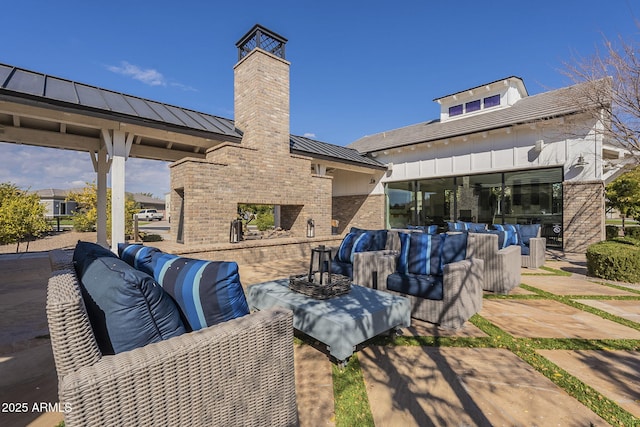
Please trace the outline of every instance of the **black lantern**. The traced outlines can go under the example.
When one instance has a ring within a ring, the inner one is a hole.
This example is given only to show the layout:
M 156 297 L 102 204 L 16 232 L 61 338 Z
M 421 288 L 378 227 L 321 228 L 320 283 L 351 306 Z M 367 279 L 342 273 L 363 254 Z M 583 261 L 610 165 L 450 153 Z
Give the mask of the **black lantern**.
M 321 285 L 326 284 L 331 285 L 331 249 L 327 248 L 323 245 L 319 246 L 311 249 L 311 256 L 309 268 L 308 281 L 320 284 Z
M 307 238 L 311 238 L 315 237 L 315 224 L 313 219 L 308 219 L 307 222 L 307 229 L 306 234 Z

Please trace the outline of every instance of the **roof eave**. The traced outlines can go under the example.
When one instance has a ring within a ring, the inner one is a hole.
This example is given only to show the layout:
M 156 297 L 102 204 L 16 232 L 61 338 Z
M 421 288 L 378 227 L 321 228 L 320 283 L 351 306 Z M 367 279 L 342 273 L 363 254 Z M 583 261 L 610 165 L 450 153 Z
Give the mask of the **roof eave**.
M 89 116 L 101 119 L 114 120 L 129 124 L 136 125 L 185 134 L 197 137 L 206 138 L 221 141 L 240 142 L 242 137 L 228 134 L 199 130 L 145 118 L 138 118 L 122 113 L 111 111 L 106 111 L 96 108 L 48 99 L 44 102 L 43 97 L 13 91 L 0 88 L 0 100 L 21 104 L 34 107 L 49 108 L 53 106 L 59 111 L 67 113 L 72 113 Z

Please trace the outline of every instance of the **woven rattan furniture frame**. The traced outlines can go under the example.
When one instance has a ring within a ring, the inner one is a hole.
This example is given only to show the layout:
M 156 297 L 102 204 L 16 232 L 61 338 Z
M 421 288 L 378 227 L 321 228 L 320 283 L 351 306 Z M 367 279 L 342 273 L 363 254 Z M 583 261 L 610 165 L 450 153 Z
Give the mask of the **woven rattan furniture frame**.
M 520 246 L 514 245 L 498 250 L 498 236 L 494 234 L 482 233 L 469 233 L 468 239 L 467 252 L 468 256 L 482 259 L 484 262 L 484 272 L 483 289 L 489 291 L 502 294 L 507 294 L 514 288 L 520 285 L 521 279 L 521 251 Z
M 398 254 L 394 251 L 387 251 L 379 254 L 375 258 L 376 279 L 374 281 L 378 289 L 408 298 L 411 305 L 411 317 L 440 325 L 447 328 L 458 329 L 472 316 L 482 309 L 484 270 L 484 261 L 478 258 L 471 258 L 443 265 L 443 300 L 432 300 L 392 291 L 387 288 L 387 277 L 396 271 L 397 258 Z
M 540 231 L 538 231 L 538 237 L 530 239 L 529 244 L 529 255 L 521 255 L 521 263 L 522 267 L 531 268 L 538 268 L 544 265 L 546 253 L 546 238 L 540 237 Z
M 47 313 L 52 346 L 59 384 L 59 397 L 64 407 L 70 408 L 64 415 L 66 426 L 114 426 L 118 425 L 175 426 L 297 426 L 297 413 L 294 370 L 292 312 L 284 309 L 265 310 L 207 328 L 112 356 L 103 356 L 99 350 L 89 322 L 76 275 L 71 264 L 69 252 L 54 251 L 50 258 L 54 270 L 48 284 Z

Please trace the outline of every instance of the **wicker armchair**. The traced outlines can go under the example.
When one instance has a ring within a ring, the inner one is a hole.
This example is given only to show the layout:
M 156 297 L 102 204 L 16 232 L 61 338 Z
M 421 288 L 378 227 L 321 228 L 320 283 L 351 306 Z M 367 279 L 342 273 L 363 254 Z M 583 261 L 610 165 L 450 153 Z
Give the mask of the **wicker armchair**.
M 467 249 L 467 254 L 472 257 L 479 258 L 484 261 L 484 274 L 483 289 L 497 293 L 506 294 L 512 289 L 520 285 L 521 279 L 521 251 L 520 246 L 512 245 L 502 249 L 498 249 L 498 236 L 494 234 L 476 233 L 469 233 Z
M 103 356 L 100 352 L 91 328 L 75 272 L 70 262 L 70 255 L 55 251 L 51 257 L 53 272 L 48 284 L 47 313 L 52 346 L 59 384 L 59 397 L 63 407 L 66 426 L 117 425 L 263 426 L 268 425 L 288 426 L 297 424 L 294 370 L 292 312 L 279 309 L 265 310 L 207 328 L 111 356 Z
M 450 328 L 458 329 L 474 314 L 481 310 L 483 297 L 482 286 L 484 278 L 484 260 L 477 258 L 470 258 L 443 265 L 443 300 L 433 300 L 414 296 L 393 291 L 387 288 L 387 278 L 396 272 L 397 262 L 399 251 L 391 249 L 383 251 L 362 253 L 355 258 L 354 283 L 403 296 L 409 298 L 412 308 L 411 317 Z

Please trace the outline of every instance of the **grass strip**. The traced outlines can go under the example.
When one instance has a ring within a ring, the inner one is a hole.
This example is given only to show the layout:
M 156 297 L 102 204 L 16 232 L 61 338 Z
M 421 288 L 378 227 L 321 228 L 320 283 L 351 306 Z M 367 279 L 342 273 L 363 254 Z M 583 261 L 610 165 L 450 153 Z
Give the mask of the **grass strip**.
M 353 354 L 350 358 L 346 366 L 332 365 L 334 397 L 336 420 L 336 427 L 342 427 L 361 426 L 366 427 L 375 425 L 373 419 L 362 372 L 357 355 Z
M 567 277 L 572 275 L 572 273 L 562 270 L 553 268 L 546 266 L 541 266 L 537 268 L 545 271 L 548 273 L 543 273 L 529 272 L 529 271 L 522 273 L 522 275 L 527 276 L 549 276 L 553 275 L 558 276 L 562 276 Z

